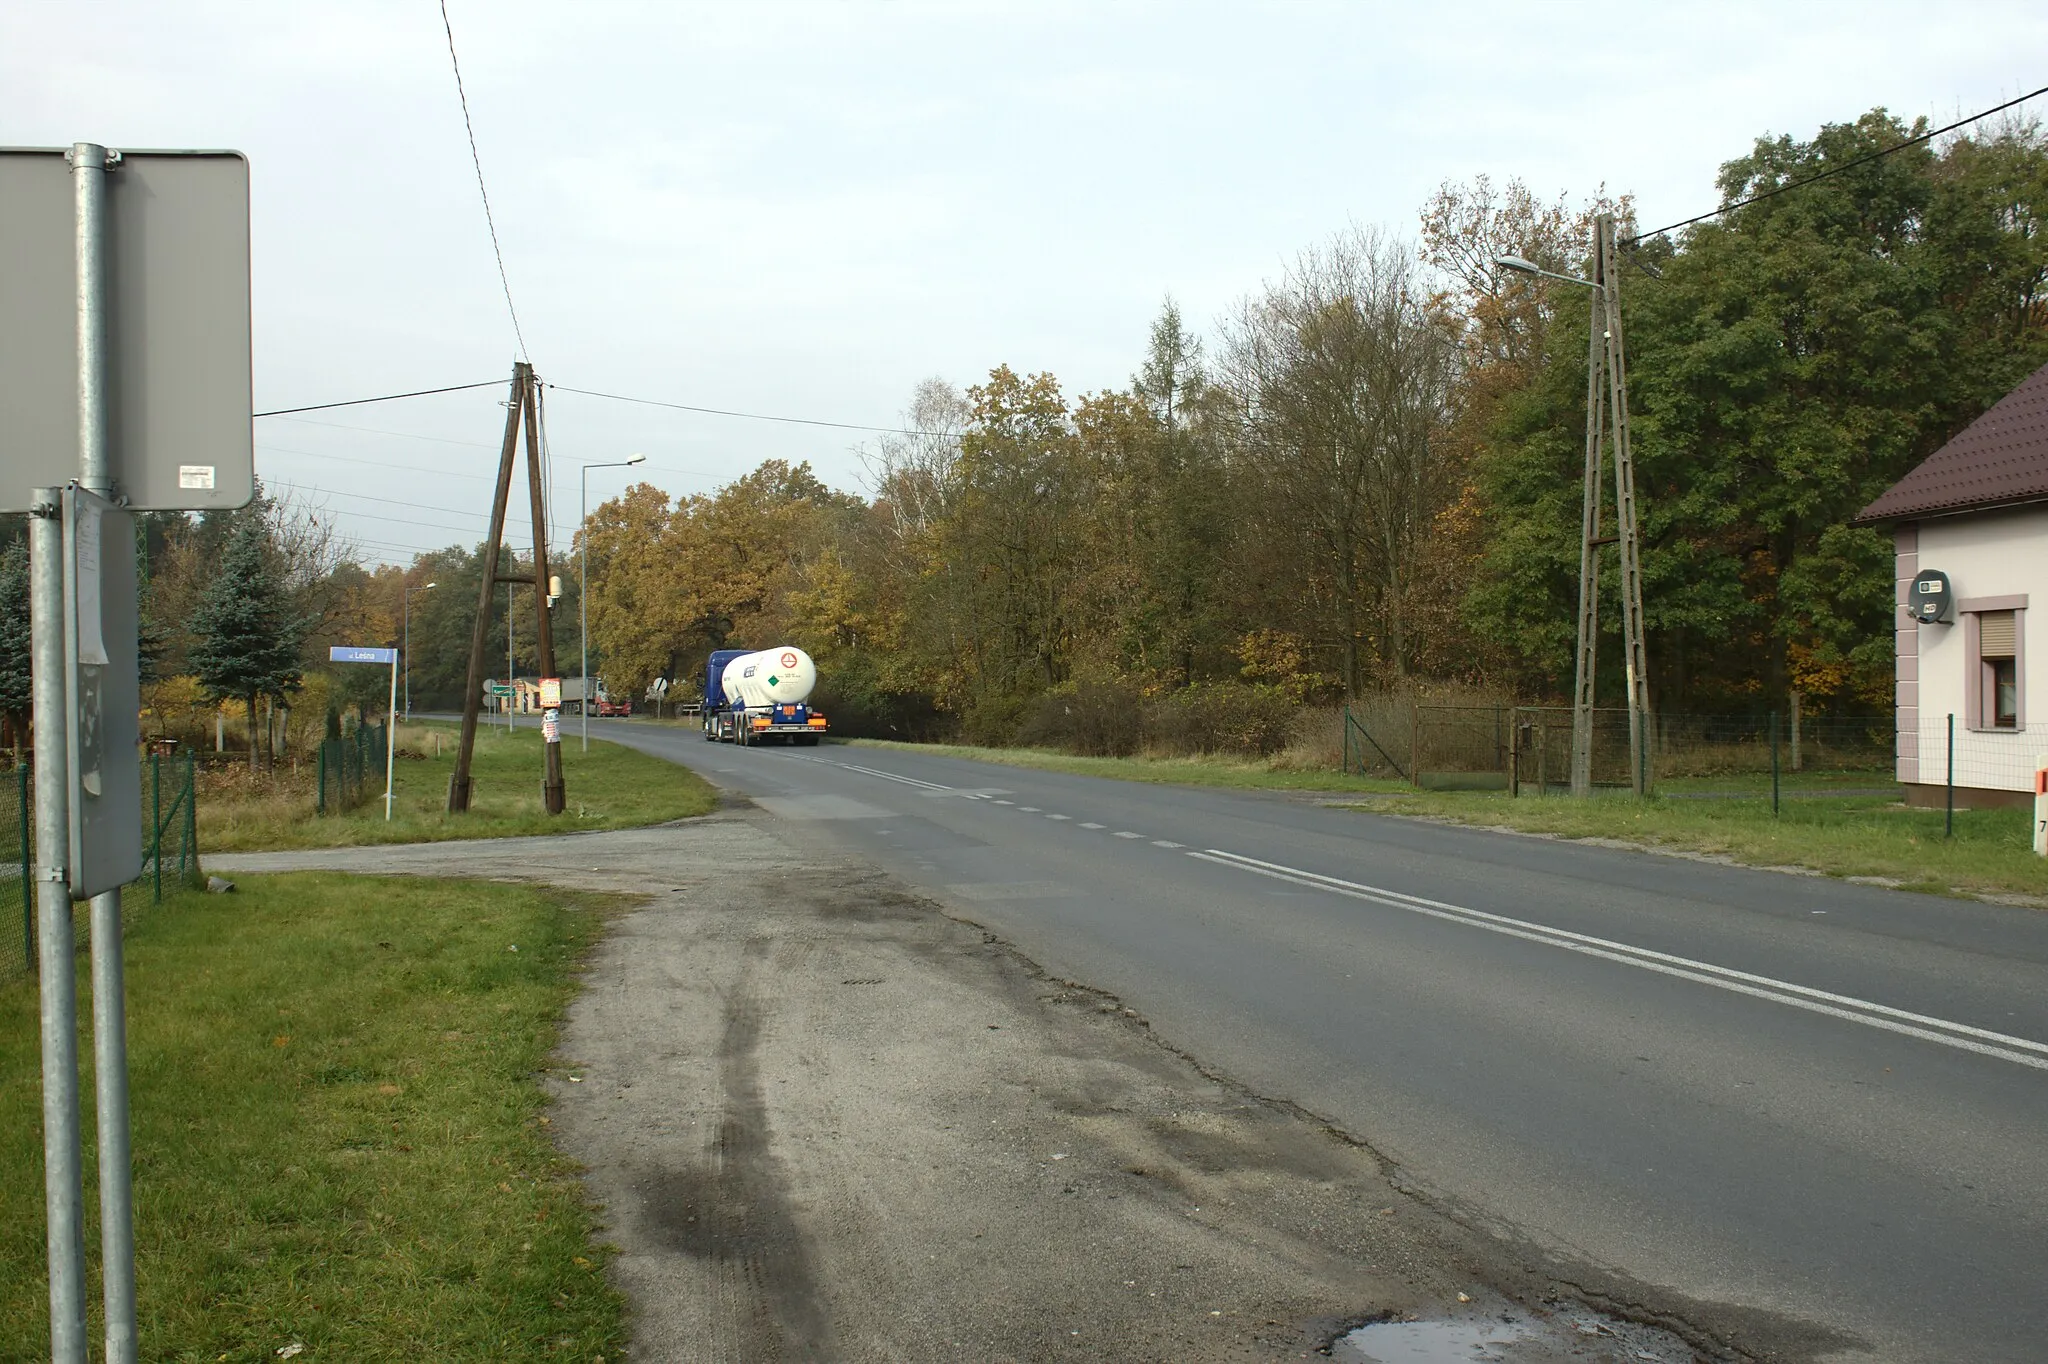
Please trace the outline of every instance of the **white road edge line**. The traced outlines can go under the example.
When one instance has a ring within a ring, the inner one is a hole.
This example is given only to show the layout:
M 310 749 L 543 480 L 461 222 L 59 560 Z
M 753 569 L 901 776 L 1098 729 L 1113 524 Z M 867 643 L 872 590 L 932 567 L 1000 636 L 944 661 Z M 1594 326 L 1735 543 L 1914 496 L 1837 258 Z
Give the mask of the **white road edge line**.
M 1189 856 L 1262 876 L 1475 927 L 1739 993 L 2048 1071 L 2048 1045 L 1959 1023 L 1631 945 L 1383 889 L 1213 849 L 1205 851 L 1188 850 Z M 1983 1038 L 2002 1045 L 1990 1045 L 1970 1038 Z

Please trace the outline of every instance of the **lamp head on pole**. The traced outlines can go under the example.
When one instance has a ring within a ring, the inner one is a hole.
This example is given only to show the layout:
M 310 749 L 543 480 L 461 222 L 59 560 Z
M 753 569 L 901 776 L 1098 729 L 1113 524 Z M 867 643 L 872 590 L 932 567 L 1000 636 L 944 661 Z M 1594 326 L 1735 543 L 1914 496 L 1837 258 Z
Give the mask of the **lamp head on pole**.
M 1495 256 L 1493 263 L 1497 267 L 1521 273 L 1533 274 L 1540 273 L 1540 267 L 1525 258 L 1509 254 Z
M 645 462 L 646 456 L 642 453 L 635 453 L 628 458 L 625 462 L 625 466 L 633 466 Z

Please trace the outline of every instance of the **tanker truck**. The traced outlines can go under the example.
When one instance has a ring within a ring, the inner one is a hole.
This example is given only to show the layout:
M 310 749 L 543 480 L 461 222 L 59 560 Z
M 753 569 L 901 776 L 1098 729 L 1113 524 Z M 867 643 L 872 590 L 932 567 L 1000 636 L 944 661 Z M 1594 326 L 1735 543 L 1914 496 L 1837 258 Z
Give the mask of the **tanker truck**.
M 815 746 L 828 729 L 826 717 L 811 710 L 807 703 L 816 682 L 816 667 L 805 651 L 791 646 L 753 652 L 731 649 L 713 651 L 707 660 L 704 691 L 703 730 L 708 741 L 747 744 L 778 742 Z

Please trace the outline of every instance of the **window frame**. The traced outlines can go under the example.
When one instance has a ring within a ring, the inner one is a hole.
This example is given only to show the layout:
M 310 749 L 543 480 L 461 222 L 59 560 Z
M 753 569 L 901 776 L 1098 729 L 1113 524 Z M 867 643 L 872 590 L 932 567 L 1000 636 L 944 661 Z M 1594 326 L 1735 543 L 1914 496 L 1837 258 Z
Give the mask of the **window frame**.
M 2025 616 L 2029 601 L 2026 593 L 1959 600 L 1955 606 L 1964 628 L 1965 657 L 1964 661 L 1965 725 L 1967 730 L 1990 733 L 2018 733 L 2026 730 L 2026 639 Z M 1998 724 L 1996 659 L 1986 659 L 1982 654 L 1981 617 L 1987 613 L 2012 612 L 2014 625 L 2013 680 L 2014 711 L 2011 725 Z

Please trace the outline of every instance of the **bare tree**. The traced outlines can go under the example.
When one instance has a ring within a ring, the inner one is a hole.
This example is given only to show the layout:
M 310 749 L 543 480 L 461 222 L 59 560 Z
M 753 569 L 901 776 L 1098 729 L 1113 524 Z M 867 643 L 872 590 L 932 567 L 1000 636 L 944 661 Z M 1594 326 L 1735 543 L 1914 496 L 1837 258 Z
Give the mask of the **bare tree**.
M 903 422 L 909 434 L 888 434 L 858 451 L 877 502 L 887 507 L 896 540 L 902 544 L 922 538 L 943 518 L 960 446 L 960 438 L 972 418 L 972 409 L 961 392 L 939 377 L 928 378 L 918 384 Z
M 1317 607 L 1308 623 L 1339 654 L 1338 670 L 1348 693 L 1365 681 L 1369 649 L 1378 671 L 1404 677 L 1410 661 L 1406 608 L 1419 544 L 1457 486 L 1456 473 L 1437 446 L 1450 416 L 1452 339 L 1429 301 L 1412 256 L 1401 244 L 1371 229 L 1356 229 L 1302 255 L 1281 281 L 1243 303 L 1225 328 L 1223 377 L 1239 419 L 1238 450 L 1256 494 L 1248 513 L 1259 518 L 1268 552 L 1277 551 L 1297 578 L 1297 600 Z

